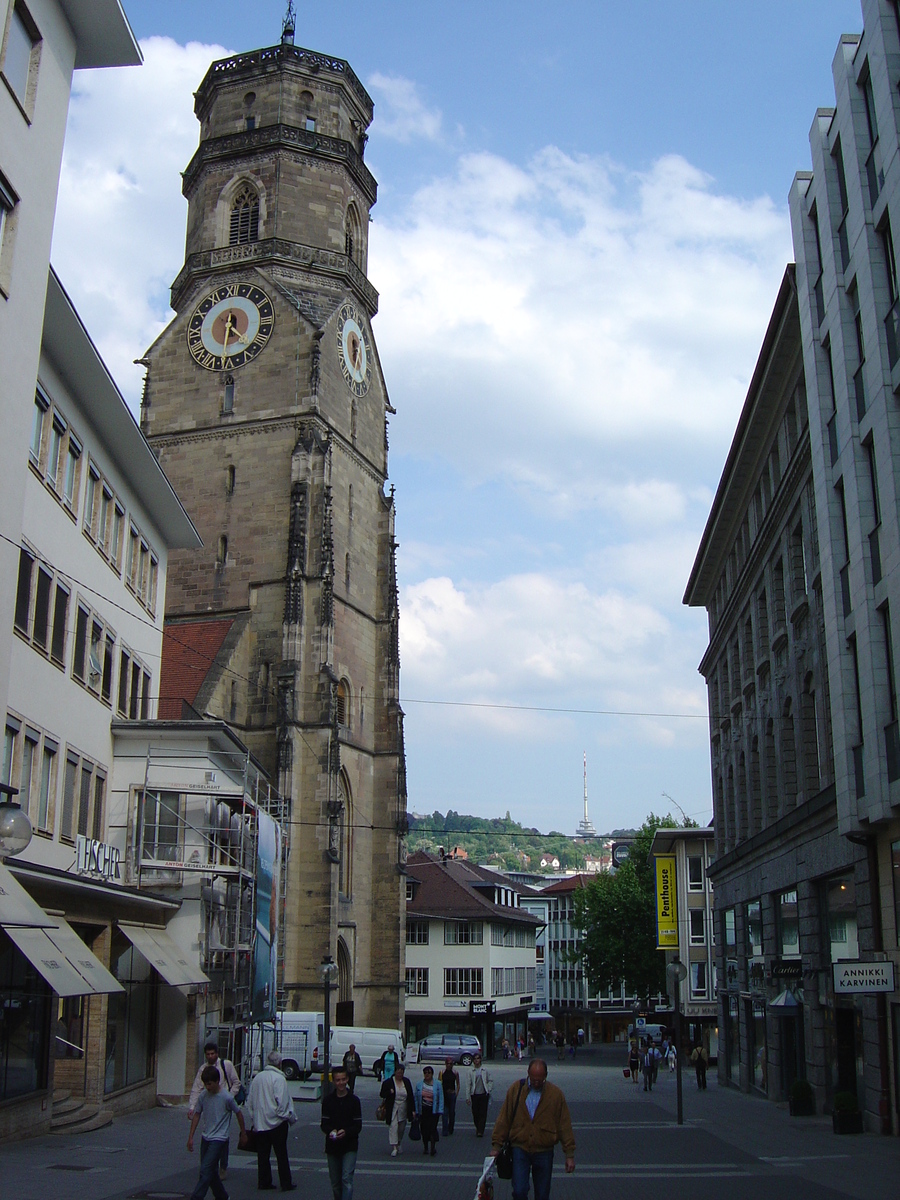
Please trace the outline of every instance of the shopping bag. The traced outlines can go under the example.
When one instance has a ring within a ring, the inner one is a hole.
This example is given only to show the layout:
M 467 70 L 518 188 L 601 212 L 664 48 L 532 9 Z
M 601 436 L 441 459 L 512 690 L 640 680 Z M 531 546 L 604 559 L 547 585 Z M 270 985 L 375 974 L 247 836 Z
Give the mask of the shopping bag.
M 631 1073 L 630 1068 L 623 1068 L 623 1074 L 626 1079 L 628 1079 L 631 1077 Z

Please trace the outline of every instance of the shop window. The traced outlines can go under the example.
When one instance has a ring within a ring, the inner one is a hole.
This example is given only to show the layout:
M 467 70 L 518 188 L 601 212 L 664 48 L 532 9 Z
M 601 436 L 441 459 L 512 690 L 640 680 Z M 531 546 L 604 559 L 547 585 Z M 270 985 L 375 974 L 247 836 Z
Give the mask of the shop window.
M 852 876 L 842 876 L 826 880 L 823 885 L 829 955 L 831 963 L 843 960 L 856 960 L 859 956 L 855 884 Z
M 107 1012 L 104 1093 L 109 1094 L 151 1077 L 154 1065 L 157 985 L 150 963 L 117 929 L 111 939 L 110 970 L 125 991 L 109 995 Z
M 0 1068 L 0 1103 L 47 1088 L 47 1038 L 50 1020 L 52 992 L 40 975 L 4 932 L 0 930 Z
M 71 997 L 57 997 L 57 1019 L 54 1044 L 54 1053 L 56 1058 L 69 1058 L 82 1059 L 84 1055 L 83 1045 L 85 1006 L 85 996 L 73 996 Z

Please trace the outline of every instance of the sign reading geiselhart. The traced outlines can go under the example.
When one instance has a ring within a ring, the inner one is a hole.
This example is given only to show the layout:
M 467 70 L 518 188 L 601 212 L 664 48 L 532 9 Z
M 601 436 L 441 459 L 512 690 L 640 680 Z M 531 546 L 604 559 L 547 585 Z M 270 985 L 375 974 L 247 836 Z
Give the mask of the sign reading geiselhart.
M 866 993 L 893 992 L 895 988 L 893 963 L 889 961 L 875 962 L 848 961 L 833 964 L 834 993 Z
M 656 860 L 658 949 L 678 949 L 679 944 L 677 918 L 677 909 L 675 885 L 676 877 L 676 865 L 674 856 L 657 856 Z

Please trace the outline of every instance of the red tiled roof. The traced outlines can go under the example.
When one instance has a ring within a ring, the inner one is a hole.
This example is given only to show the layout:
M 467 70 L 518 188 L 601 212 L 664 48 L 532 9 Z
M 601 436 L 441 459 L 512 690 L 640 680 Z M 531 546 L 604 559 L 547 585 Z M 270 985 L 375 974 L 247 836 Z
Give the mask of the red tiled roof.
M 166 623 L 163 634 L 158 716 L 162 720 L 177 720 L 183 718 L 182 702 L 193 704 L 234 622 L 232 617 Z
M 427 853 L 421 851 L 409 856 L 408 863 L 412 877 L 420 882 L 414 898 L 407 903 L 407 911 L 409 915 L 472 919 L 491 917 L 531 925 L 540 924 L 539 920 L 523 910 L 503 905 L 496 905 L 479 890 L 486 882 L 507 888 L 511 886 L 507 880 L 465 861 L 449 859 L 440 862 Z
M 545 888 L 541 889 L 541 894 L 551 894 L 564 893 L 572 891 L 579 887 L 583 888 L 587 886 L 591 877 L 584 874 L 579 873 L 550 885 Z

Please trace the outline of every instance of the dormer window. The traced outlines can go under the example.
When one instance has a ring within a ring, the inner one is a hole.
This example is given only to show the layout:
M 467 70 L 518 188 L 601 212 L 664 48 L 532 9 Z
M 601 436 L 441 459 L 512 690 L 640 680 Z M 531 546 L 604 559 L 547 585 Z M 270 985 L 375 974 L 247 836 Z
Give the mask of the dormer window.
M 230 220 L 229 245 L 245 244 L 257 241 L 259 237 L 259 197 L 249 185 L 244 185 L 236 195 L 232 204 Z

